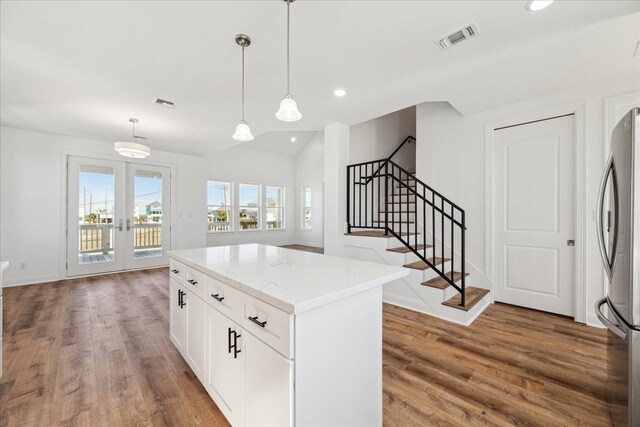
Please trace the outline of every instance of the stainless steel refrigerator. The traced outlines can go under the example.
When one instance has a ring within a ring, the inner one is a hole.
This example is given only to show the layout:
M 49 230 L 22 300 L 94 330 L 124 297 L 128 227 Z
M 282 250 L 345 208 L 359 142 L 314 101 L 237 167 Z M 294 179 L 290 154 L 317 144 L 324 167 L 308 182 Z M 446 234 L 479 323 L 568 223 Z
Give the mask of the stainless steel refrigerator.
M 612 421 L 615 426 L 640 426 L 640 120 L 640 108 L 634 108 L 621 119 L 612 132 L 611 149 L 600 188 L 597 209 L 597 235 L 605 270 L 608 278 L 607 295 L 596 303 L 596 315 L 608 329 L 608 342 L 607 351 L 609 404 Z M 605 207 L 605 200 L 610 202 Z

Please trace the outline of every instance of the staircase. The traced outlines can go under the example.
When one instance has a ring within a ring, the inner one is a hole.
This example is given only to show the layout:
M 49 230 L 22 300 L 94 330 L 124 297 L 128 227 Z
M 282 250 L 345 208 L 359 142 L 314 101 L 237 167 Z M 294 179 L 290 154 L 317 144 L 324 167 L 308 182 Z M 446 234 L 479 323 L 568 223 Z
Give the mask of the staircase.
M 406 144 L 416 141 L 411 135 L 402 142 L 389 158 L 355 164 L 347 166 L 347 232 L 345 238 L 347 253 L 350 257 L 403 266 L 412 270 L 410 276 L 387 285 L 384 289 L 384 298 L 387 302 L 467 325 L 471 323 L 490 302 L 489 289 L 467 286 L 469 266 L 465 259 L 465 212 L 457 205 L 415 177 L 414 173 L 410 172 L 393 162 L 392 157 Z

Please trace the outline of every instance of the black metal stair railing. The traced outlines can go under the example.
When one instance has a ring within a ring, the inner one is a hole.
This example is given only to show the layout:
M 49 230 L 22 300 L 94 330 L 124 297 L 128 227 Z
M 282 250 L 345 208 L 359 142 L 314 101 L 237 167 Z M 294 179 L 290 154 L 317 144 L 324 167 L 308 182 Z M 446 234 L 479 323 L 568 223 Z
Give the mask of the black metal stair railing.
M 375 229 L 384 230 L 385 235 L 391 234 L 461 294 L 460 306 L 465 306 L 465 212 L 460 207 L 395 163 L 389 158 L 347 165 L 347 224 L 349 233 L 354 229 Z M 456 248 L 460 251 L 459 264 L 461 276 L 459 285 L 455 280 Z M 450 257 L 450 272 L 445 271 L 445 257 Z M 428 250 L 432 250 L 433 258 L 427 256 Z M 436 262 L 436 257 L 442 258 L 440 262 Z

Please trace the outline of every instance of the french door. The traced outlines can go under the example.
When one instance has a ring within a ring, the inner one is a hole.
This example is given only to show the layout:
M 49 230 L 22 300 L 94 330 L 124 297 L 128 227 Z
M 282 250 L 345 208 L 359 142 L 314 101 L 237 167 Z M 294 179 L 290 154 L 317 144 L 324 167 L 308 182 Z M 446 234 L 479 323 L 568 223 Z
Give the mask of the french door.
M 170 169 L 164 167 L 124 162 L 69 156 L 68 160 L 67 246 L 67 276 L 74 276 L 167 265 L 168 261 L 167 252 L 170 248 Z

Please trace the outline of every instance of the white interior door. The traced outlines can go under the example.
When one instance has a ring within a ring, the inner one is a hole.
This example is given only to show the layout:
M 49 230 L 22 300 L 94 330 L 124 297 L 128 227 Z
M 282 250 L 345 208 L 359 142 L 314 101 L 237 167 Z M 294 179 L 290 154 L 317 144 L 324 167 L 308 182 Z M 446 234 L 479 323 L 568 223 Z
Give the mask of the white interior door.
M 67 249 L 67 276 L 86 275 L 140 268 L 167 265 L 170 246 L 170 169 L 164 167 L 68 156 Z
M 495 297 L 497 301 L 570 316 L 574 315 L 574 271 L 575 207 L 574 116 L 570 115 L 496 130 L 494 136 L 494 165 L 495 169 L 494 194 L 494 205 Z
M 166 167 L 127 163 L 127 186 L 125 230 L 126 248 L 125 269 L 142 268 L 167 265 L 169 261 L 167 252 L 170 248 L 170 169 Z

